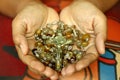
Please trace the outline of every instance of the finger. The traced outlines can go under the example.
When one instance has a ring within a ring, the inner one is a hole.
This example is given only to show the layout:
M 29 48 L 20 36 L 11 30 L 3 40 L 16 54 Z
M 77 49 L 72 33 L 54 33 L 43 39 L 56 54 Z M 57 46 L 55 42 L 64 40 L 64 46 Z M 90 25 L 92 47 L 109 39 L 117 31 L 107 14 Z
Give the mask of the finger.
M 48 16 L 47 23 L 52 23 L 54 21 L 59 21 L 59 17 L 56 11 L 51 8 L 48 7 L 48 14 L 49 12 Z M 53 14 L 54 14 L 54 15 L 53 16 Z
M 40 28 L 46 27 L 46 24 L 50 24 L 50 27 L 54 30 L 57 28 L 57 25 L 52 25 L 52 28 L 51 25 L 51 24 L 55 24 L 59 21 L 59 17 L 57 12 L 51 8 L 49 6 L 48 9 L 47 21 L 44 22 L 46 23 L 41 26 L 44 26 Z
M 51 8 L 48 7 L 48 18 L 46 23 L 49 24 L 53 23 L 54 24 L 59 21 L 59 17 L 57 12 Z M 54 25 L 53 24 L 52 29 L 56 29 L 56 27 L 58 26 Z
M 107 33 L 107 21 L 105 16 L 103 15 L 100 16 L 102 17 L 97 17 L 95 20 L 94 27 L 95 27 L 96 41 L 95 39 L 96 46 L 98 50 L 99 53 L 102 54 L 105 52 L 105 44 L 104 44 L 106 39 Z
M 15 19 L 12 24 L 12 28 L 13 40 L 15 44 L 15 45 L 19 46 L 22 51 L 23 54 L 27 54 L 28 52 L 28 46 L 27 39 L 25 37 L 26 25 L 22 23 L 20 23 L 22 22 Z
M 31 54 L 33 53 L 29 52 L 29 55 L 26 55 L 21 54 L 21 51 L 19 47 L 16 47 L 16 48 L 18 52 L 18 54 L 21 60 L 27 65 L 29 66 L 27 67 L 29 67 L 31 71 L 35 72 L 37 74 L 42 74 L 46 75 L 46 76 L 51 78 L 51 80 L 57 80 L 58 79 L 58 75 L 57 72 L 56 72 L 50 68 L 45 66 L 43 65 L 45 64 L 43 64 L 39 61 L 32 55 L 30 55 Z
M 38 74 L 39 72 L 39 74 L 43 72 L 44 71 L 46 67 L 39 61 L 36 59 L 37 58 L 32 55 L 32 52 L 29 51 L 30 54 L 28 55 L 20 54 L 22 53 L 21 49 L 17 46 L 16 47 L 19 57 L 23 62 L 24 63 L 29 67 L 33 69 L 31 70 L 35 72 Z
M 63 77 L 64 76 L 69 76 L 73 74 L 76 70 L 75 69 L 75 64 L 69 64 L 69 65 L 63 68 L 61 73 Z
M 54 72 L 50 67 L 46 67 L 45 72 L 44 70 L 43 74 L 46 74 L 47 77 L 51 77 L 54 73 Z
M 95 39 L 96 46 L 98 50 L 98 51 L 100 54 L 104 54 L 105 52 L 105 42 L 106 38 L 102 36 L 104 35 L 100 33 L 99 32 L 96 36 L 96 41 Z
M 69 7 L 67 7 L 61 11 L 60 16 L 60 20 L 64 22 L 65 24 L 72 25 L 76 23 L 73 23 L 73 20 L 70 14 L 69 15 L 70 10 L 69 12 L 67 8 Z
M 77 62 L 75 68 L 76 66 L 76 71 L 79 71 L 83 69 L 84 68 L 85 68 L 90 65 L 93 61 L 97 60 L 99 55 L 98 54 L 95 46 L 93 44 L 91 47 L 87 49 L 86 54 L 80 59 L 81 60 Z
M 61 75 L 64 76 L 66 75 L 65 69 L 66 71 L 65 67 L 64 67 L 61 72 Z
M 49 78 L 52 80 L 58 80 L 59 77 L 57 76 L 59 76 L 57 72 L 55 72 L 54 75 L 53 75 Z
M 58 79 L 58 75 L 56 71 L 55 71 L 49 67 L 46 67 L 45 71 L 42 73 L 44 74 L 48 77 L 52 79 L 50 80 L 57 80 Z

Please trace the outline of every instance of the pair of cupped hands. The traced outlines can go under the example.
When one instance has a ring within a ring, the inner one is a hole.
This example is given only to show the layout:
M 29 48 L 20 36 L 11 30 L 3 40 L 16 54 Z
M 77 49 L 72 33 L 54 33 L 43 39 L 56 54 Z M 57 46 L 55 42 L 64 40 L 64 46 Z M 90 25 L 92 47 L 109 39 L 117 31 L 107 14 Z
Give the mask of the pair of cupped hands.
M 56 80 L 60 77 L 59 76 L 65 77 L 63 76 L 71 76 L 75 73 L 78 72 L 87 66 L 98 58 L 99 54 L 103 54 L 105 50 L 104 49 L 104 43 L 106 39 L 106 18 L 102 11 L 100 10 L 95 6 L 91 3 L 86 1 L 77 2 L 78 1 L 71 3 L 71 4 L 63 9 L 59 15 L 54 9 L 53 9 L 44 5 L 45 4 L 34 2 L 29 4 L 19 11 L 13 21 L 12 24 L 13 39 L 20 59 L 27 65 L 30 70 L 38 74 L 43 74 L 50 78 L 52 80 Z M 72 25 L 76 25 L 77 29 L 81 31 L 83 33 L 89 33 L 91 37 L 90 40 L 89 45 L 86 49 L 86 53 L 81 60 L 74 64 L 70 64 L 62 69 L 61 74 L 60 76 L 55 70 L 54 70 L 47 66 L 46 66 L 43 64 L 38 60 L 35 57 L 30 50 L 34 48 L 34 42 L 35 44 L 34 35 L 35 31 L 41 27 L 45 26 L 47 23 L 51 23 L 55 21 L 59 21 L 59 20 L 63 21 L 65 24 Z M 64 80 L 64 78 L 60 78 L 62 79 Z

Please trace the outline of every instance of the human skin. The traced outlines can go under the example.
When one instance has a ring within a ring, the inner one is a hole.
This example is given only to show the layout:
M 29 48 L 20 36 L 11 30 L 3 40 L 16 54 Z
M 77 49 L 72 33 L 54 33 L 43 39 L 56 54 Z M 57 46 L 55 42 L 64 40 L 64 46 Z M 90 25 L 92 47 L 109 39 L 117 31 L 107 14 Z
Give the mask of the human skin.
M 48 67 L 43 65 L 40 61 L 35 58 L 31 51 L 34 47 L 35 40 L 34 39 L 34 34 L 36 30 L 44 26 L 48 23 L 52 23 L 54 21 L 58 21 L 59 19 L 57 12 L 51 8 L 46 6 L 43 4 L 38 0 L 1 0 L 0 4 L 1 4 L 0 8 L 0 12 L 12 18 L 14 18 L 12 22 L 12 28 L 13 40 L 15 44 L 15 46 L 17 50 L 19 57 L 20 58 L 22 62 L 26 64 L 30 70 L 37 74 L 44 75 L 45 75 L 51 79 L 51 80 L 55 80 L 58 79 L 58 75 L 57 72 L 52 69 Z M 8 4 L 10 5 L 5 5 Z M 2 5 L 1 3 L 2 1 Z M 3 9 L 4 8 L 6 9 Z
M 72 25 L 76 25 L 79 30 L 83 33 L 90 33 L 92 37 L 88 48 L 86 48 L 87 51 L 85 56 L 77 63 L 76 64 L 72 64 L 62 69 L 62 76 L 68 75 L 72 75 L 72 73 L 74 78 L 74 73 L 78 72 L 89 65 L 91 63 L 97 59 L 99 55 L 98 53 L 104 53 L 104 42 L 106 38 L 106 18 L 104 14 L 102 13 L 104 12 L 112 7 L 117 1 L 118 0 L 109 0 L 109 2 L 105 0 L 75 0 L 67 7 L 63 9 L 59 17 L 55 10 L 52 9 L 48 7 L 43 4 L 38 0 L 1 0 L 0 5 L 0 12 L 10 17 L 14 18 L 12 24 L 12 29 L 13 39 L 19 56 L 22 61 L 28 66 L 30 70 L 38 74 L 43 74 L 51 78 L 51 80 L 55 80 L 59 77 L 58 76 L 57 72 L 39 62 L 32 54 L 31 50 L 34 46 L 34 41 L 33 36 L 35 32 L 40 26 L 44 26 L 48 23 L 50 23 L 54 21 L 58 21 L 59 19 L 63 21 L 67 24 Z M 65 80 L 67 78 L 63 77 L 65 78 L 60 78 Z M 102 5 L 105 4 L 107 5 Z M 96 14 L 97 12 L 97 16 Z M 99 40 L 99 44 L 98 42 Z
M 81 70 L 89 65 L 94 61 L 98 59 L 99 55 L 100 54 L 104 54 L 105 50 L 105 46 L 104 43 L 106 39 L 107 33 L 107 20 L 105 14 L 104 16 L 104 12 L 110 9 L 117 1 L 113 0 L 112 0 L 109 2 L 104 0 L 103 2 L 100 2 L 100 0 L 94 1 L 96 0 L 73 0 L 75 1 L 68 6 L 64 8 L 60 14 L 60 20 L 61 20 L 65 23 L 71 25 L 76 25 L 77 29 L 78 29 L 83 33 L 88 33 L 92 36 L 91 37 L 89 44 L 89 47 L 86 48 L 86 53 L 82 58 L 81 60 L 74 64 L 70 64 L 67 66 L 63 68 L 61 73 L 62 75 L 61 80 L 75 80 L 80 78 L 75 76 L 77 75 L 75 74 L 79 75 Z M 102 5 L 100 4 L 106 4 L 106 6 Z

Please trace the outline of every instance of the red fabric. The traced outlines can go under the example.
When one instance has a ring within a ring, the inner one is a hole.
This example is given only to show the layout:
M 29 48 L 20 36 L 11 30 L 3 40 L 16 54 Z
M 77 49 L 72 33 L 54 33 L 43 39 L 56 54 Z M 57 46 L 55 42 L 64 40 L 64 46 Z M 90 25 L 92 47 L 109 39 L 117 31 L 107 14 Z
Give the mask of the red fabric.
M 5 45 L 6 46 L 11 46 L 15 47 L 14 46 L 12 39 L 12 35 L 11 22 L 13 20 L 5 16 L 1 15 L 0 16 L 0 76 L 21 76 L 25 71 L 26 65 L 23 64 L 19 59 L 15 57 L 5 50 L 3 49 Z M 107 40 L 108 39 L 120 42 L 120 35 L 119 37 L 120 31 L 119 31 L 120 29 L 120 3 L 117 5 L 105 14 L 108 16 L 108 36 Z M 63 3 L 62 1 L 60 6 L 59 4 L 59 0 L 46 0 L 48 1 L 43 0 L 43 1 L 47 6 L 51 6 L 52 8 L 56 9 L 57 12 L 60 12 L 60 8 L 62 8 L 69 4 L 70 2 L 67 0 L 69 2 L 66 2 L 66 0 L 63 0 Z M 64 3 L 65 2 L 65 5 Z
M 108 11 L 107 10 L 106 15 L 108 18 L 108 35 L 107 39 L 110 40 L 111 40 L 115 41 L 120 42 L 120 35 L 119 37 L 120 31 L 120 2 L 119 0 L 118 4 L 117 4 L 112 8 Z
M 2 15 L 0 15 L 0 76 L 7 76 L 5 75 L 14 76 L 18 76 L 22 75 L 24 70 L 25 70 L 25 65 L 17 58 L 16 58 L 3 49 L 5 46 L 14 46 L 12 39 L 12 35 L 11 24 L 12 19 L 6 17 Z
M 109 18 L 113 19 L 118 22 L 120 22 L 120 0 L 115 6 L 108 11 L 107 10 L 106 14 Z
M 41 0 L 42 2 L 48 6 L 52 7 L 53 8 L 59 13 L 60 11 L 59 5 L 57 4 L 59 4 L 59 0 Z
M 107 39 L 110 40 L 118 42 L 120 42 L 120 35 L 119 37 L 120 33 L 120 22 L 117 22 L 120 21 L 120 20 L 117 21 L 118 20 L 113 19 L 109 17 L 108 18 L 108 35 Z

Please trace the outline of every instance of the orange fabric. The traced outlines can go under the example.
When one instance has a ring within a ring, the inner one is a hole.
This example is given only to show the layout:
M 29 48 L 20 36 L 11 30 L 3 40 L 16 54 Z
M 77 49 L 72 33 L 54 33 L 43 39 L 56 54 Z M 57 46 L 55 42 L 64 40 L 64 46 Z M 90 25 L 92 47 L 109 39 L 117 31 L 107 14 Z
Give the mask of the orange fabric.
M 65 7 L 69 5 L 73 0 L 61 0 L 60 5 L 59 6 L 61 10 Z
M 115 41 L 120 42 L 120 37 L 118 36 L 120 33 L 119 29 L 120 31 L 120 23 L 115 20 L 114 20 L 109 17 L 108 18 L 108 24 L 107 22 L 108 26 L 108 33 L 106 34 L 108 34 L 107 38 L 108 40 L 112 40 Z M 46 5 L 51 6 L 52 4 L 53 9 L 56 4 L 57 8 L 55 6 L 55 10 L 59 12 L 61 10 L 72 2 L 74 0 L 53 0 L 49 1 L 51 0 L 45 0 L 47 1 L 43 1 Z M 99 76 L 98 69 L 98 62 L 96 61 L 89 66 L 89 67 L 91 71 L 92 75 L 92 80 L 99 80 L 98 74 Z M 81 80 L 85 78 L 87 79 L 85 80 L 90 80 L 91 76 L 90 77 L 90 73 L 88 68 L 86 68 L 86 72 L 87 76 L 85 74 L 85 70 L 82 70 L 81 72 L 74 75 L 74 78 L 81 79 Z M 31 76 L 34 77 L 35 77 L 35 75 L 36 75 L 36 79 L 38 77 L 40 76 L 37 75 L 32 73 L 30 71 Z M 24 80 L 32 80 L 29 78 L 24 77 L 27 78 Z M 67 79 L 69 79 L 68 77 Z
M 43 3 L 50 7 L 54 8 L 58 13 L 65 7 L 70 4 L 73 0 L 41 0 Z
M 111 40 L 115 41 L 120 42 L 120 22 L 117 22 L 117 21 L 110 18 L 108 18 L 108 34 L 107 32 L 108 36 L 107 39 L 110 40 Z
M 6 80 L 17 80 L 15 79 L 11 79 L 12 76 L 18 76 L 16 77 L 21 76 L 24 72 L 26 68 L 26 64 L 25 66 L 20 60 L 19 62 L 18 56 L 17 58 L 15 54 L 18 54 L 15 51 L 14 45 L 12 39 L 12 33 L 11 35 L 12 31 L 11 24 L 12 20 L 2 15 L 0 15 L 0 33 L 1 31 L 0 38 L 0 54 L 1 52 L 0 57 L 0 76 L 4 76 L 9 78 Z M 120 31 L 119 32 L 120 28 L 120 3 L 119 6 L 118 5 L 117 9 L 115 8 L 114 7 L 112 11 L 113 13 L 109 12 L 111 13 L 109 15 L 112 17 L 108 17 L 108 35 L 107 39 L 116 41 L 120 42 L 120 35 L 119 37 Z M 72 0 L 61 0 L 63 1 L 57 0 L 41 0 L 47 5 L 53 7 L 56 11 L 60 12 L 60 8 L 61 9 L 70 4 Z M 90 68 L 92 72 L 93 74 L 94 72 L 93 77 L 94 79 L 92 80 L 98 80 L 99 76 L 98 78 L 99 73 L 98 71 L 99 67 L 98 62 L 95 62 L 90 65 Z M 82 73 L 76 74 L 76 77 L 80 77 L 80 79 L 84 77 L 85 72 L 84 71 L 80 72 Z M 40 78 L 40 76 L 28 71 L 28 74 L 35 78 Z M 25 76 L 26 77 L 22 80 L 34 80 L 30 78 L 31 77 Z M 90 80 L 88 74 L 87 79 Z M 1 77 L 0 80 L 3 80 Z M 87 69 L 86 69 L 87 71 L 89 70 Z M 89 74 L 89 72 L 86 73 Z M 68 80 L 67 78 L 66 80 Z

